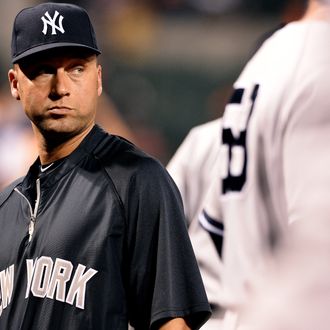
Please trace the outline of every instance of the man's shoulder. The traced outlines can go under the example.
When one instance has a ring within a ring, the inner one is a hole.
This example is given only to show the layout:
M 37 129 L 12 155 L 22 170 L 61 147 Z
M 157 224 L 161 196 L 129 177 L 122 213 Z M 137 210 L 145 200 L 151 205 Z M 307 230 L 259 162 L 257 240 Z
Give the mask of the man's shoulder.
M 265 83 L 274 79 L 282 81 L 287 80 L 292 74 L 292 72 L 296 67 L 299 60 L 303 54 L 303 50 L 306 38 L 307 29 L 304 23 L 298 22 L 294 22 L 288 24 L 271 35 L 260 47 L 250 59 L 240 74 L 238 81 L 242 82 L 251 80 L 260 83 Z
M 107 133 L 102 140 L 98 145 L 93 151 L 93 155 L 105 165 L 111 167 L 116 166 L 129 167 L 140 166 L 147 163 L 157 163 L 157 160 L 150 156 L 137 146 L 128 140 L 120 136 L 109 134 Z
M 155 158 L 145 152 L 131 142 L 124 138 L 116 135 L 109 134 L 107 133 L 93 151 L 93 156 L 101 165 L 114 181 L 118 177 L 125 177 L 129 180 L 130 177 L 140 177 L 142 176 L 147 177 L 155 175 L 157 173 L 165 172 L 164 166 Z
M 6 187 L 5 187 L 3 191 L 0 192 L 0 207 L 1 207 L 9 197 L 14 189 L 23 181 L 24 177 L 20 177 L 14 181 Z
M 94 161 L 98 162 L 98 166 L 101 166 L 104 178 L 109 184 L 109 188 L 113 189 L 120 200 L 124 208 L 129 207 L 128 199 L 135 200 L 147 198 L 157 202 L 162 191 L 174 190 L 174 185 L 163 165 L 158 160 L 147 154 L 130 142 L 118 136 L 112 136 L 109 144 L 95 150 L 93 155 Z
M 211 121 L 195 126 L 190 130 L 189 134 L 191 138 L 200 139 L 210 138 L 212 139 L 219 136 L 221 128 L 221 118 L 218 118 Z

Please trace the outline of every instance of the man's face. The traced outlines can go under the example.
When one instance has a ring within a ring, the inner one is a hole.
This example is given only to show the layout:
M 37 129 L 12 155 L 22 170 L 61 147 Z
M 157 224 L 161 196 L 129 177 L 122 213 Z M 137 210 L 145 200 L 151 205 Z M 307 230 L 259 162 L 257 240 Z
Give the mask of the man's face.
M 81 133 L 92 126 L 94 122 L 96 112 L 98 95 L 99 97 L 102 91 L 101 68 L 97 63 L 97 59 L 95 55 L 86 52 L 82 50 L 70 50 L 59 49 L 54 51 L 50 51 L 37 56 L 32 56 L 23 62 L 15 65 L 13 69 L 9 71 L 9 79 L 11 86 L 12 95 L 21 101 L 26 114 L 33 124 L 34 128 L 47 138 L 47 136 L 56 138 L 60 134 L 61 138 L 74 136 Z

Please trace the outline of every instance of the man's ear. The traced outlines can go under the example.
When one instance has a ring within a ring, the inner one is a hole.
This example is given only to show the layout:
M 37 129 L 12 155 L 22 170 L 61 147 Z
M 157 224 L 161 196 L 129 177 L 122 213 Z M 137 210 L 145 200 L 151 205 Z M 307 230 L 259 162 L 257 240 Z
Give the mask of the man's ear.
M 20 100 L 20 97 L 18 88 L 17 71 L 14 69 L 10 69 L 8 73 L 8 77 L 10 85 L 12 97 L 13 96 L 16 100 Z
M 97 71 L 98 77 L 98 96 L 100 96 L 101 95 L 103 90 L 102 79 L 102 69 L 101 65 L 98 65 Z

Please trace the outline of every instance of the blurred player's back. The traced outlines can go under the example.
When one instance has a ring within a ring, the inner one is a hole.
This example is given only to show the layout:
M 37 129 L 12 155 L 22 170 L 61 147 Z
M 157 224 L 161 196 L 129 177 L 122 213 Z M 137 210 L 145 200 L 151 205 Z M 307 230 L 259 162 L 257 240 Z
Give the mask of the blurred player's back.
M 288 25 L 276 33 L 267 41 L 250 61 L 235 84 L 235 92 L 224 113 L 221 153 L 221 180 L 214 184 L 216 188 L 221 185 L 222 192 L 218 202 L 222 209 L 226 232 L 224 250 L 225 273 L 222 275 L 226 291 L 223 299 L 226 304 L 237 306 L 243 302 L 256 272 L 264 266 L 264 259 L 277 243 L 277 239 L 284 234 L 289 223 L 299 220 L 307 220 L 314 217 L 324 217 L 330 214 L 329 203 L 325 203 L 330 185 L 330 176 L 327 169 L 330 165 L 330 154 L 325 152 L 330 135 L 330 101 L 327 95 L 330 72 L 330 26 L 327 22 L 302 20 Z M 207 212 L 211 205 L 206 205 L 205 210 Z

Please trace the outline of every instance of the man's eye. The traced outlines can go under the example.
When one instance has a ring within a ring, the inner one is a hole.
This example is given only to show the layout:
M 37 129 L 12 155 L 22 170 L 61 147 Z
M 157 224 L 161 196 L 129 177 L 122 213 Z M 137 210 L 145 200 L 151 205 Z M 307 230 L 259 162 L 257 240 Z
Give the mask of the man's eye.
M 52 74 L 54 70 L 53 71 L 50 67 L 40 66 L 36 66 L 38 67 L 28 68 L 23 68 L 23 72 L 31 79 L 35 79 L 39 77 L 41 77 L 45 75 Z
M 30 72 L 30 77 L 33 78 L 41 77 L 47 75 L 54 74 L 54 69 L 50 68 L 52 67 L 45 66 L 36 67 L 36 68 Z
M 42 67 L 38 67 L 36 71 L 37 74 L 40 75 L 46 74 L 50 74 L 54 73 L 54 69 L 50 68 L 52 67 L 44 66 L 40 66 Z
M 73 74 L 77 74 L 77 75 L 82 73 L 84 70 L 85 69 L 81 66 L 76 66 L 72 68 L 71 71 Z

